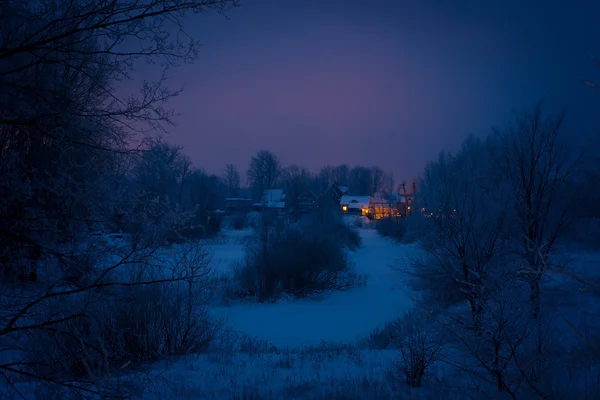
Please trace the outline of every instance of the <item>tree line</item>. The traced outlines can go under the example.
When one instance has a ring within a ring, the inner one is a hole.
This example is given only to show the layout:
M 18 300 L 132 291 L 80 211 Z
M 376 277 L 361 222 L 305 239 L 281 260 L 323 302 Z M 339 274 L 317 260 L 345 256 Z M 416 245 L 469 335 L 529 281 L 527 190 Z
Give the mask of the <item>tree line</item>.
M 423 173 L 416 201 L 419 207 L 425 207 L 429 213 L 418 224 L 420 245 L 425 254 L 405 270 L 409 284 L 422 297 L 416 302 L 435 323 L 424 329 L 441 326 L 450 337 L 444 350 L 453 349 L 465 360 L 457 365 L 473 380 L 468 386 L 479 390 L 490 385 L 510 398 L 556 398 L 585 389 L 583 382 L 595 373 L 578 362 L 582 351 L 597 363 L 600 357 L 593 339 L 582 332 L 598 332 L 598 325 L 586 319 L 594 315 L 599 288 L 594 270 L 572 266 L 581 258 L 572 254 L 583 249 L 598 249 L 600 244 L 600 193 L 595 183 L 600 175 L 597 148 L 588 142 L 581 146 L 573 142 L 565 122 L 565 114 L 545 112 L 541 102 L 530 110 L 518 113 L 510 124 L 496 129 L 489 135 L 481 137 L 468 136 L 457 153 L 441 152 L 437 159 L 428 163 Z M 439 342 L 426 350 L 418 350 L 430 368 L 433 358 L 440 360 L 441 346 Z M 563 381 L 566 373 L 578 375 L 578 383 Z M 466 303 L 468 312 L 454 306 Z M 421 379 L 426 370 L 419 368 Z
M 321 168 L 318 173 L 313 174 L 306 168 L 296 165 L 283 167 L 278 157 L 273 152 L 262 150 L 252 157 L 247 172 L 247 184 L 255 198 L 259 198 L 265 189 L 282 188 L 293 197 L 293 193 L 304 193 L 312 191 L 316 194 L 322 193 L 328 186 L 334 183 L 338 185 L 348 187 L 348 195 L 362 195 L 371 196 L 378 192 L 392 193 L 402 185 L 406 182 L 396 184 L 392 173 L 386 172 L 378 166 L 368 167 L 359 165 L 352 167 L 346 164 L 335 166 L 328 165 Z

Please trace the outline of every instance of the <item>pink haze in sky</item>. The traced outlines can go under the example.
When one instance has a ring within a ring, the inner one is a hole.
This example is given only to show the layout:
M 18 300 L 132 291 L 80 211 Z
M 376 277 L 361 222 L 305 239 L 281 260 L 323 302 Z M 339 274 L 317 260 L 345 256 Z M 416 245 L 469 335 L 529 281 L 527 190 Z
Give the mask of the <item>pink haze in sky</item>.
M 377 1 L 368 6 L 365 1 L 336 2 L 247 0 L 226 19 L 216 14 L 196 15 L 188 21 L 190 34 L 199 36 L 203 43 L 198 62 L 171 71 L 169 84 L 175 88 L 183 86 L 185 91 L 169 104 L 179 113 L 167 139 L 181 145 L 197 166 L 219 175 L 226 163 L 234 163 L 244 175 L 250 157 L 262 148 L 278 155 L 284 165 L 299 164 L 315 172 L 325 164 L 376 165 L 394 173 L 397 179 L 411 179 L 419 174 L 426 162 L 443 150 L 456 150 L 467 133 L 487 134 L 493 125 L 506 125 L 514 110 L 532 105 L 542 97 L 550 107 L 569 107 L 571 128 L 579 135 L 597 132 L 600 97 L 583 84 L 583 77 L 600 76 L 586 52 L 600 47 L 600 27 L 573 9 L 564 9 L 559 2 L 499 2 L 494 5 L 476 1 L 452 2 L 453 6 L 440 1 L 407 2 Z M 533 10 L 542 5 L 546 13 L 543 18 Z M 598 4 L 590 2 L 589 7 L 600 8 Z

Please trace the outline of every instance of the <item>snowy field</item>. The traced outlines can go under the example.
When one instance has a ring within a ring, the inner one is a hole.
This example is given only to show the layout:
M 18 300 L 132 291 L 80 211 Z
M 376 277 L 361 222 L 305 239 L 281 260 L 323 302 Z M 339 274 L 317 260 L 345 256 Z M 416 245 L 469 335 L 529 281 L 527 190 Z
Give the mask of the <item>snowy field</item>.
M 360 249 L 349 254 L 356 271 L 367 275 L 367 286 L 329 294 L 323 298 L 282 301 L 275 303 L 237 303 L 214 310 L 216 316 L 225 319 L 230 341 L 221 352 L 172 359 L 156 367 L 157 381 L 165 381 L 150 398 L 196 399 L 428 399 L 444 393 L 444 399 L 465 399 L 466 389 L 454 393 L 448 390 L 456 385 L 467 385 L 465 374 L 456 369 L 438 366 L 421 389 L 411 389 L 402 383 L 395 368 L 400 354 L 395 350 L 375 350 L 363 347 L 356 339 L 366 337 L 384 323 L 403 315 L 413 304 L 402 285 L 402 275 L 395 269 L 420 254 L 417 245 L 398 244 L 379 236 L 374 229 L 359 229 L 364 243 Z M 230 265 L 243 257 L 244 237 L 252 231 L 228 232 L 229 239 L 209 244 L 215 264 L 221 272 L 226 272 Z M 588 270 L 600 260 L 599 252 L 562 254 L 570 263 L 569 271 Z
M 372 229 L 359 229 L 364 243 L 356 252 L 349 252 L 349 257 L 357 273 L 367 275 L 367 287 L 330 293 L 317 299 L 288 300 L 275 303 L 238 303 L 214 309 L 215 316 L 225 320 L 225 326 L 234 345 L 224 352 L 172 359 L 157 366 L 155 381 L 169 382 L 157 386 L 157 391 L 150 398 L 198 399 L 259 399 L 372 398 L 385 399 L 397 397 L 397 389 L 391 368 L 398 355 L 396 350 L 361 350 L 356 344 L 358 338 L 364 338 L 383 324 L 402 315 L 412 306 L 412 302 L 399 285 L 401 280 L 396 267 L 405 263 L 418 252 L 416 245 L 402 245 L 381 237 Z M 226 273 L 232 264 L 244 258 L 244 240 L 252 231 L 226 231 L 224 237 L 207 243 L 216 271 Z
M 155 372 L 160 381 L 169 383 L 160 385 L 160 390 L 146 398 L 153 399 L 240 399 L 256 400 L 295 399 L 387 399 L 398 398 L 390 366 L 397 355 L 396 351 L 361 351 L 351 346 L 329 347 L 324 347 L 286 351 L 270 350 L 266 347 L 262 350 L 215 356 L 190 356 L 158 366 Z
M 412 306 L 411 301 L 400 287 L 399 273 L 394 268 L 407 261 L 417 251 L 415 245 L 400 245 L 379 236 L 374 229 L 360 229 L 364 245 L 355 252 L 349 252 L 349 258 L 358 274 L 365 274 L 367 278 L 367 287 L 329 293 L 318 299 L 304 299 L 293 301 L 282 301 L 275 303 L 243 303 L 215 309 L 215 315 L 226 320 L 229 329 L 243 333 L 259 340 L 264 340 L 276 346 L 296 347 L 306 345 L 317 345 L 322 341 L 344 343 L 352 342 L 369 334 L 374 328 L 403 314 L 407 308 Z M 236 257 L 243 258 L 243 245 L 220 244 L 211 246 L 218 268 L 224 268 L 226 262 L 234 262 Z
M 362 245 L 357 251 L 347 253 L 356 273 L 367 275 L 367 287 L 356 287 L 348 290 L 328 293 L 317 298 L 279 300 L 275 303 L 232 302 L 228 305 L 213 308 L 214 317 L 223 321 L 225 328 L 219 337 L 214 350 L 204 354 L 173 357 L 150 366 L 150 371 L 134 377 L 135 382 L 144 388 L 144 398 L 152 400 L 223 399 L 243 400 L 274 399 L 429 399 L 443 394 L 445 399 L 478 398 L 476 392 L 466 397 L 468 384 L 465 373 L 440 362 L 427 377 L 421 389 L 410 389 L 399 376 L 397 366 L 400 356 L 398 350 L 384 350 L 363 340 L 384 324 L 402 316 L 414 306 L 399 270 L 421 254 L 417 244 L 399 244 L 381 236 L 373 229 L 361 228 Z M 253 233 L 252 229 L 234 230 L 224 229 L 218 237 L 204 241 L 205 248 L 211 255 L 211 266 L 219 275 L 226 276 L 231 273 L 233 266 L 244 258 L 244 246 Z M 580 306 L 573 281 L 560 274 L 548 283 L 548 289 L 557 291 L 551 297 L 555 307 L 559 303 L 569 312 Z M 600 252 L 566 252 L 557 259 L 559 264 L 568 263 L 569 267 L 561 270 L 576 274 L 594 271 L 600 260 Z M 36 398 L 49 398 L 53 396 L 38 393 Z M 565 297 L 564 290 L 568 286 L 572 295 Z M 448 389 L 459 386 L 455 394 Z

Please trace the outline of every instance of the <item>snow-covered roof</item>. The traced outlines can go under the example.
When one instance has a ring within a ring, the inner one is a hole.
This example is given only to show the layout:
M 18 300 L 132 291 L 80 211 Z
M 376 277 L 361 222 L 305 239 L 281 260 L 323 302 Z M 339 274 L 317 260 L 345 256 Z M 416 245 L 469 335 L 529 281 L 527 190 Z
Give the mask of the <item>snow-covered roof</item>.
M 346 205 L 350 208 L 358 208 L 356 209 L 368 208 L 371 198 L 370 196 L 346 196 L 346 195 L 341 197 L 340 204 L 342 205 Z
M 338 186 L 338 188 L 342 194 L 343 194 L 347 193 L 348 189 L 348 186 Z
M 283 189 L 266 189 L 268 190 L 264 190 L 262 200 L 264 202 L 280 202 L 285 199 L 285 195 Z
M 376 192 L 373 197 L 379 201 L 383 200 L 384 201 L 404 202 L 405 202 L 405 200 L 404 196 L 397 192 L 392 193 Z
M 234 197 L 229 197 L 224 200 L 229 201 L 250 201 L 253 199 L 248 198 Z

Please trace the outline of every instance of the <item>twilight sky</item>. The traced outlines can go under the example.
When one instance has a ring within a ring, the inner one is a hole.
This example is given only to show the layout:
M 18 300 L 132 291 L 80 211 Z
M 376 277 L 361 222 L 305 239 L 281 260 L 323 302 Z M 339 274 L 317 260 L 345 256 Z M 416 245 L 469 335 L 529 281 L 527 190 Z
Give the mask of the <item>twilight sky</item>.
M 170 103 L 179 114 L 167 140 L 182 145 L 196 166 L 219 175 L 226 163 L 235 163 L 244 177 L 250 156 L 262 148 L 275 152 L 284 164 L 300 164 L 316 172 L 324 164 L 379 165 L 401 179 L 411 179 L 441 150 L 456 150 L 467 133 L 487 134 L 492 126 L 508 123 L 513 110 L 532 105 L 542 96 L 550 107 L 568 107 L 568 127 L 574 137 L 600 133 L 600 96 L 583 83 L 584 78 L 600 78 L 600 68 L 595 68 L 587 52 L 600 53 L 600 1 L 438 0 L 405 1 L 399 0 L 242 0 L 242 6 L 229 13 L 229 21 L 216 13 L 190 17 L 189 31 L 203 41 L 198 62 L 172 71 L 170 85 L 184 87 L 184 93 Z

